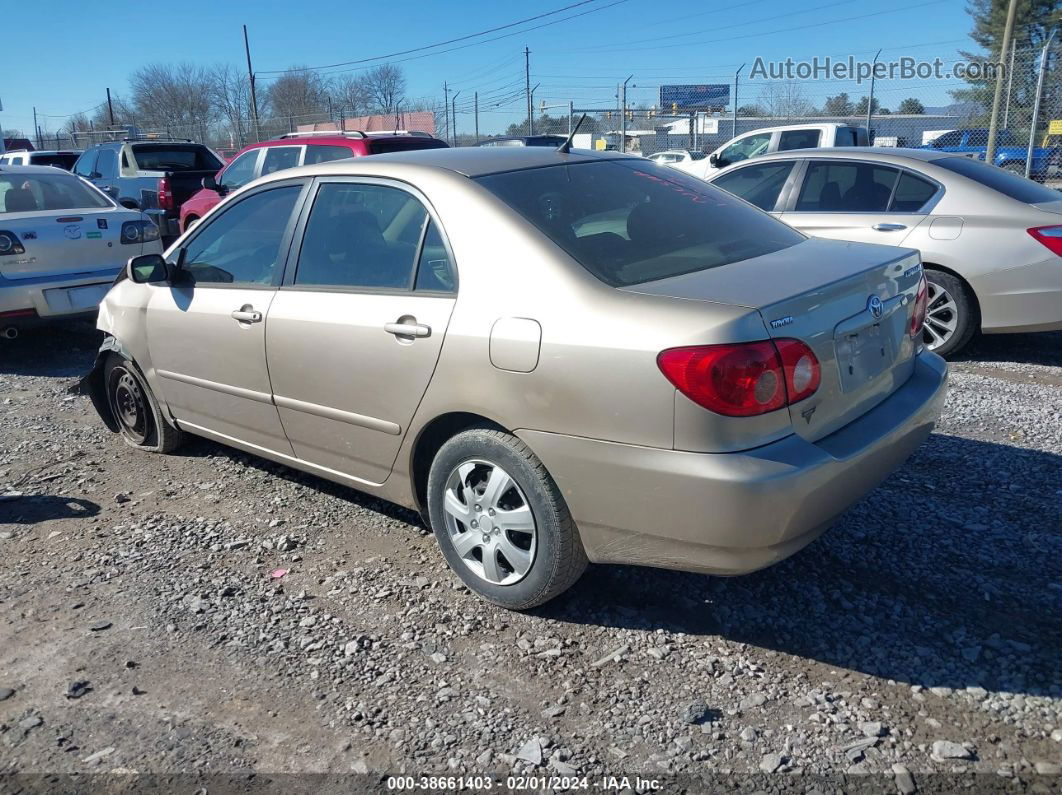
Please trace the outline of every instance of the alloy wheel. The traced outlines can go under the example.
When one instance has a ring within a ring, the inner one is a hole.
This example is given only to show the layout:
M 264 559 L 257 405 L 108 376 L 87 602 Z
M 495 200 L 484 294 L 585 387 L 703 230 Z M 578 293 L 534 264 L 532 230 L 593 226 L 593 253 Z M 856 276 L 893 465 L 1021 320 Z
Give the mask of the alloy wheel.
M 926 315 L 923 330 L 923 338 L 928 350 L 934 350 L 945 344 L 955 334 L 958 324 L 958 307 L 953 297 L 946 289 L 932 281 L 928 281 L 928 294 Z
M 485 460 L 476 459 L 463 462 L 453 469 L 446 481 L 443 503 L 446 529 L 449 539 L 463 564 L 481 579 L 495 585 L 511 585 L 526 577 L 534 561 L 537 545 L 537 528 L 529 502 L 515 480 L 502 467 Z

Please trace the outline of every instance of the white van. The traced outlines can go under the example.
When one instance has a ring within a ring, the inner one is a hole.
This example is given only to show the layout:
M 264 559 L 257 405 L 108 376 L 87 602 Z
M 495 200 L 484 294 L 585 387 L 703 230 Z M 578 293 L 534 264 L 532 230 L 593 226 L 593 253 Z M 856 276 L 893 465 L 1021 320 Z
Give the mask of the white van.
M 710 153 L 707 158 L 670 163 L 671 167 L 685 171 L 703 179 L 725 167 L 749 158 L 778 151 L 813 148 L 869 146 L 866 128 L 840 123 L 818 123 L 789 125 L 757 129 L 737 136 Z

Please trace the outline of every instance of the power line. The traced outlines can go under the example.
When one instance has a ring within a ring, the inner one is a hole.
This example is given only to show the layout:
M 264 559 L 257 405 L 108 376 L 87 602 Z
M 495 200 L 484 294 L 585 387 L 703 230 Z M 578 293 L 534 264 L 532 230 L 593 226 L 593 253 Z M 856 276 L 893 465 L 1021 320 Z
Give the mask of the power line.
M 567 6 L 503 25 L 440 42 L 393 53 L 321 66 L 313 67 L 297 67 L 285 70 L 265 70 L 261 74 L 276 74 L 285 72 L 306 71 L 316 71 L 389 59 L 400 56 L 435 48 L 481 36 L 520 25 L 557 14 L 581 6 L 600 0 L 582 0 Z

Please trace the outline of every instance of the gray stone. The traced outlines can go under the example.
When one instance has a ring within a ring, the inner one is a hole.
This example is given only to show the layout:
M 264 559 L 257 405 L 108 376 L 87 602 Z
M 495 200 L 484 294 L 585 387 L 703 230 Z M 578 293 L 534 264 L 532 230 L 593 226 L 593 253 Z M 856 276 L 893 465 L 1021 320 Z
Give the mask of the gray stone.
M 680 714 L 680 719 L 687 724 L 697 724 L 702 722 L 709 716 L 709 709 L 707 705 L 704 701 L 698 699 L 686 705 L 682 710 Z
M 763 756 L 758 767 L 762 772 L 770 774 L 782 767 L 783 759 L 782 755 L 775 753 L 770 753 Z
M 542 751 L 542 745 L 538 737 L 534 737 L 527 741 L 515 754 L 516 758 L 527 762 L 536 766 L 541 764 L 543 758 Z
M 961 744 L 951 741 L 943 740 L 939 740 L 932 743 L 931 756 L 935 761 L 956 760 L 970 760 L 974 758 L 973 753 Z
M 1057 776 L 1062 774 L 1062 765 L 1055 763 L 1043 761 L 1038 761 L 1034 763 L 1034 767 L 1038 775 L 1053 776 Z
M 7 700 L 13 696 L 15 692 L 15 690 L 11 688 L 0 688 L 0 702 Z
M 908 768 L 901 764 L 893 764 L 892 771 L 897 789 L 900 795 L 911 795 L 917 790 L 913 777 Z
M 875 721 L 873 722 L 865 722 L 859 723 L 859 730 L 867 737 L 880 737 L 886 735 L 886 728 L 881 722 Z
M 739 704 L 740 709 L 747 710 L 761 706 L 766 703 L 767 699 L 765 695 L 761 693 L 754 693 L 742 699 Z

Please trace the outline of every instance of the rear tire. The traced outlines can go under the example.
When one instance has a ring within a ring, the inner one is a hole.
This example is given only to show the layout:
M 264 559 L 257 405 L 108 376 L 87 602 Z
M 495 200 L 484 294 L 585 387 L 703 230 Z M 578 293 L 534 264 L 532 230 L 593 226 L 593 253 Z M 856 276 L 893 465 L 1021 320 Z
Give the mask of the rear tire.
M 923 339 L 927 348 L 944 357 L 955 354 L 967 345 L 979 328 L 980 320 L 975 300 L 969 288 L 961 279 L 947 272 L 926 268 L 925 275 L 928 283 L 929 295 Z
M 184 432 L 167 422 L 156 399 L 139 371 L 132 362 L 112 353 L 104 366 L 104 383 L 108 408 L 119 429 L 119 434 L 126 443 L 135 448 L 165 454 L 176 450 L 184 440 Z
M 431 465 L 428 483 L 428 505 L 431 525 L 447 563 L 470 589 L 490 602 L 512 610 L 524 610 L 546 603 L 572 586 L 585 571 L 587 560 L 575 524 L 557 485 L 533 452 L 515 436 L 495 429 L 473 428 L 457 434 L 442 445 Z

